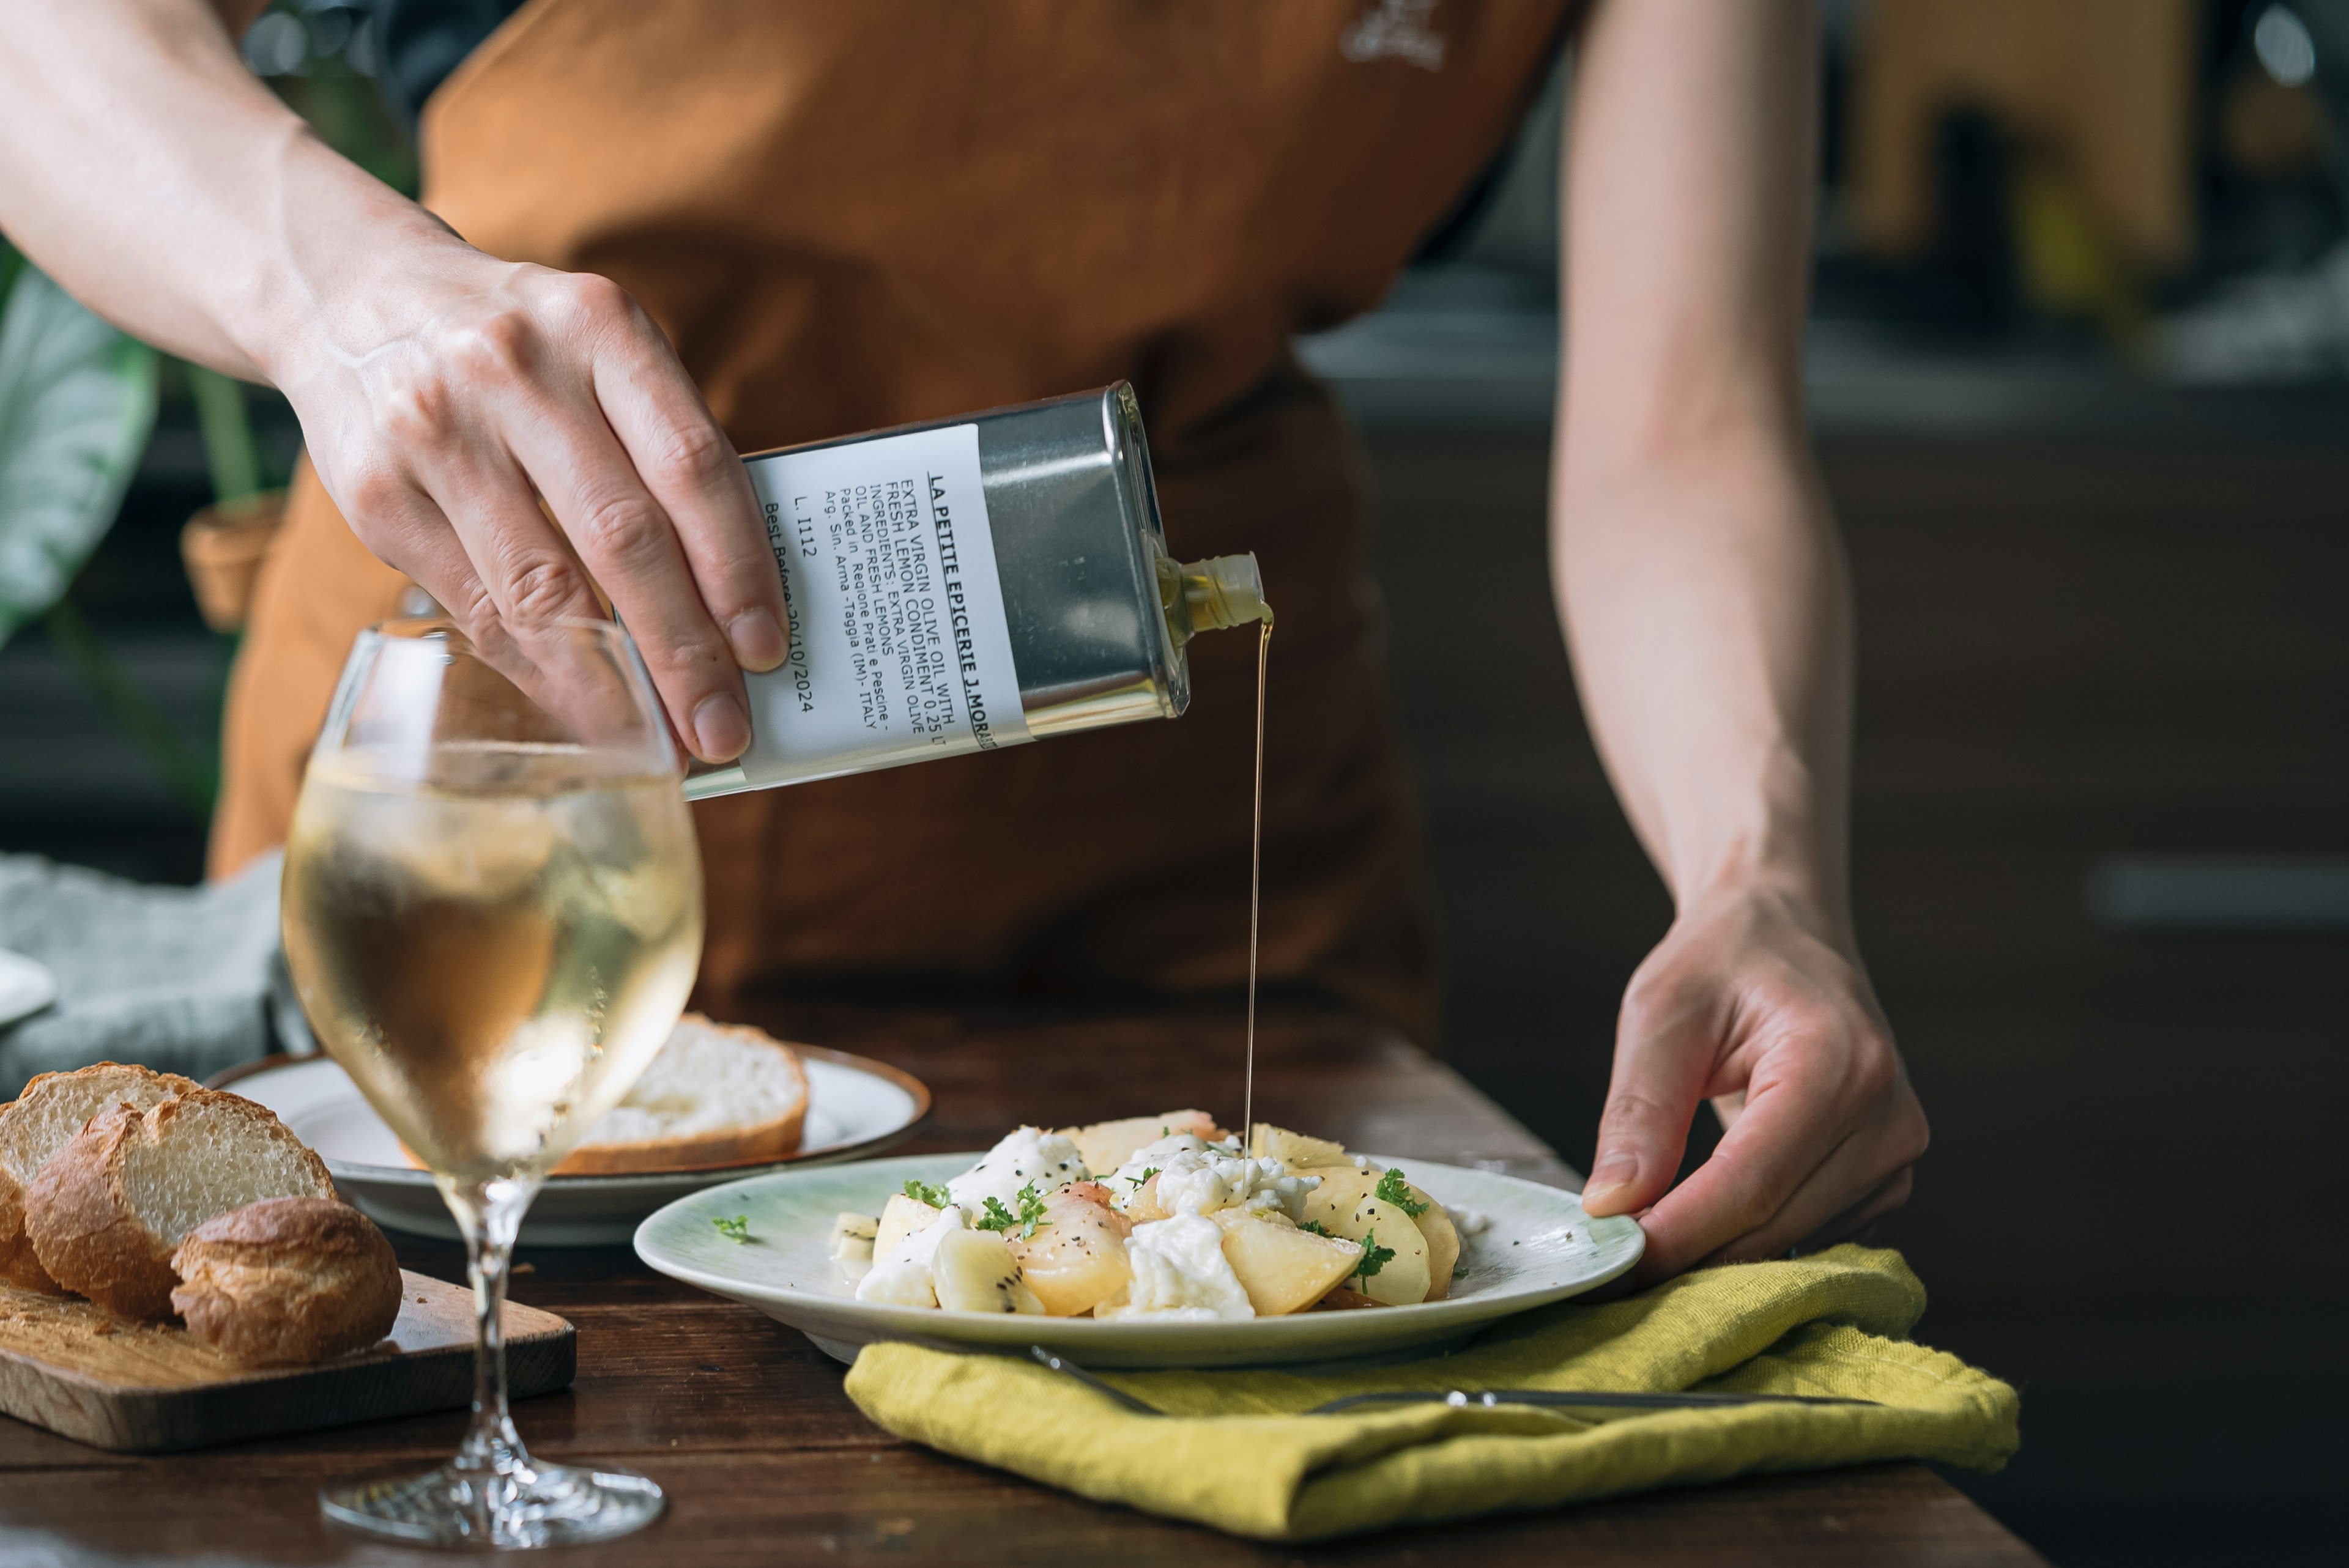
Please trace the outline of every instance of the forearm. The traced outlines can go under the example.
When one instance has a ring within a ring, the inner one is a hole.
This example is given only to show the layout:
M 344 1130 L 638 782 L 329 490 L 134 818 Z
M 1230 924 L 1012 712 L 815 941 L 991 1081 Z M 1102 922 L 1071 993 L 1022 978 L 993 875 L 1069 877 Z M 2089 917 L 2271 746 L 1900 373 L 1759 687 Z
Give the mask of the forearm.
M 1762 885 L 1787 893 L 1847 939 L 1847 830 L 1852 663 L 1850 592 L 1838 542 L 1815 474 L 1799 446 L 1752 423 L 1710 433 L 1674 450 L 1581 463 L 1570 419 L 1562 432 L 1553 504 L 1557 590 L 1582 699 L 1599 748 L 1627 813 L 1682 909 L 1724 886 Z
M 1583 1202 L 1593 1215 L 1636 1213 L 1649 1239 L 1641 1274 L 1658 1278 L 1705 1261 L 1746 1261 L 1847 1234 L 1904 1199 L 1928 1132 L 1852 939 L 1846 868 L 1853 635 L 1847 571 L 1802 426 L 1799 377 L 1816 143 L 1816 36 L 1810 6 L 1696 0 L 1594 0 L 1582 36 L 1568 163 L 1563 374 L 1553 496 L 1553 553 L 1561 608 L 1589 722 L 1621 801 L 1675 897 L 1676 920 L 1625 987 L 1609 1099 Z M 1724 1137 L 1696 1171 L 1678 1181 L 1694 1109 L 1708 1099 L 1723 1113 Z
M 428 214 L 330 150 L 243 66 L 230 33 L 259 7 L 243 0 L 0 0 L 0 28 L 10 41 L 0 54 L 0 230 L 78 297 L 129 331 L 179 355 L 249 379 L 277 379 L 293 347 L 320 338 L 323 284 L 332 278 L 345 299 L 365 299 L 350 274 L 388 260 L 387 234 L 406 233 L 430 244 L 460 244 Z
M 1799 898 L 1842 932 L 1851 654 L 1847 585 L 1828 512 L 1805 444 L 1799 384 L 1816 128 L 1816 38 L 1804 6 L 1719 5 L 1716 0 L 1601 0 L 1586 26 L 1567 158 L 1564 373 L 1553 484 L 1553 562 L 1578 676 L 1594 736 L 1630 816 L 1682 908 L 1722 884 L 1767 883 Z

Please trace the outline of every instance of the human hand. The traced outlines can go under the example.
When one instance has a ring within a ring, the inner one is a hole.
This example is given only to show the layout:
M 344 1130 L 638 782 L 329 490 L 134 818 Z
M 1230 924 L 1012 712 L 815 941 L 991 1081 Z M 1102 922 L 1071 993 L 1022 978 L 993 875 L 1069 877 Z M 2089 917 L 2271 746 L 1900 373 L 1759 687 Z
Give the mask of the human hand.
M 1713 897 L 1685 911 L 1632 977 L 1621 1010 L 1612 1078 L 1584 1205 L 1593 1216 L 1633 1213 L 1648 1234 L 1640 1283 L 1669 1277 L 1694 1265 L 1762 1259 L 1847 1237 L 1907 1200 L 1913 1164 L 1928 1146 L 1928 1125 L 1867 978 L 1847 946 L 1803 903 L 1775 891 L 1749 889 Z M 1727 1129 L 1711 1159 L 1673 1188 L 1698 1101 L 1712 1098 Z
M 590 575 L 626 619 L 680 738 L 713 761 L 740 754 L 750 737 L 741 669 L 771 669 L 788 652 L 781 581 L 746 474 L 658 327 L 609 280 L 506 263 L 474 249 L 432 215 L 333 151 L 247 68 L 231 35 L 255 9 L 250 0 L 78 0 L 72 5 L 10 5 L 0 62 L 0 228 L 74 294 L 133 335 L 214 369 L 276 384 L 295 407 L 317 474 L 363 543 L 428 589 L 507 674 L 527 677 L 533 629 L 562 617 L 603 615 Z
M 751 738 L 741 670 L 773 669 L 789 651 L 781 582 L 744 468 L 660 330 L 619 286 L 600 277 L 500 262 L 431 226 L 364 235 L 371 258 L 310 272 L 346 280 L 289 341 L 272 345 L 263 366 L 295 404 L 319 477 L 362 542 L 434 595 L 493 664 L 528 669 L 536 631 L 563 617 L 601 618 L 599 585 L 636 640 L 676 732 L 695 754 L 715 762 L 738 757 Z

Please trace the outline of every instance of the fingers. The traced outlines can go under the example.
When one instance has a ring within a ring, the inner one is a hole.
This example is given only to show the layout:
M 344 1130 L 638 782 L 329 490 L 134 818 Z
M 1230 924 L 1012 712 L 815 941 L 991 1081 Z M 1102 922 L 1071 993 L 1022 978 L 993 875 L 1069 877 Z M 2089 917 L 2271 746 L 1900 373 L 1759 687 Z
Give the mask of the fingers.
M 530 473 L 595 582 L 605 588 L 640 649 L 675 728 L 697 755 L 716 762 L 740 756 L 751 736 L 739 659 L 698 589 L 679 534 L 669 515 L 640 481 L 636 470 L 596 411 L 551 407 L 516 428 L 515 456 Z
M 1834 1150 L 1764 1222 L 1721 1247 L 1709 1261 L 1743 1262 L 1776 1256 L 1799 1244 L 1806 1250 L 1831 1244 L 1905 1202 L 1913 1186 L 1913 1161 L 1924 1152 L 1926 1138 L 1921 1110 L 1911 1097 L 1888 1115 L 1874 1117 Z
M 585 744 L 602 744 L 636 734 L 641 718 L 625 674 L 613 667 L 602 645 L 554 629 L 566 620 L 608 621 L 593 581 L 569 543 L 542 511 L 533 487 L 487 414 L 512 417 L 545 401 L 537 391 L 477 375 L 462 387 L 438 364 L 378 385 L 378 412 L 398 463 L 374 457 L 339 473 L 322 470 L 352 527 L 378 556 L 406 573 L 433 594 L 487 661 Z M 494 394 L 491 406 L 468 405 L 467 392 Z
M 1816 1251 L 1847 1240 L 1866 1241 L 1876 1222 L 1904 1205 L 1913 1192 L 1915 1182 L 1913 1167 L 1903 1166 L 1861 1202 L 1792 1245 L 1802 1252 Z
M 1784 1239 L 1793 1227 L 1771 1226 L 1768 1233 L 1758 1232 L 1734 1242 L 1703 1261 L 1702 1266 L 1755 1262 L 1819 1252 L 1844 1241 L 1858 1239 L 1878 1220 L 1905 1203 L 1914 1189 L 1914 1175 L 1912 1167 L 1903 1167 L 1824 1225 L 1790 1242 Z
M 1857 957 L 1820 937 L 1820 925 L 1777 894 L 1762 890 L 1728 895 L 1714 908 L 1684 912 L 1627 992 L 1610 1094 L 1585 1207 L 1594 1215 L 1636 1212 L 1648 1241 L 1638 1275 L 1650 1282 L 1698 1264 L 1778 1255 L 1800 1241 L 1824 1243 L 1856 1231 L 1905 1201 L 1928 1138 L 1924 1117 Z M 1671 1186 L 1699 1097 L 1709 1097 L 1725 1130 L 1713 1153 L 1675 1188 Z
M 1706 1264 L 1751 1262 L 1783 1256 L 1795 1247 L 1808 1251 L 1829 1245 L 1905 1201 L 1914 1181 L 1910 1166 L 1886 1174 L 1873 1150 L 1851 1145 L 1819 1169 L 1787 1204 L 1764 1224 L 1730 1241 L 1702 1260 Z
M 738 659 L 698 591 L 668 512 L 656 500 L 614 436 L 595 394 L 591 358 L 639 317 L 617 285 L 592 276 L 533 273 L 522 275 L 514 291 L 523 306 L 487 313 L 448 333 L 436 355 L 451 382 L 477 402 L 461 438 L 449 445 L 435 480 L 471 492 L 462 508 L 440 498 L 506 623 L 519 634 L 536 615 L 533 584 L 551 584 L 539 597 L 554 600 L 552 539 L 563 539 L 562 558 L 585 563 L 565 573 L 561 597 L 574 602 L 592 573 L 635 636 L 676 730 L 697 754 L 715 762 L 732 758 L 748 747 L 750 724 Z M 532 495 L 535 490 L 563 526 L 562 537 L 547 528 Z
M 1929 1141 L 1924 1116 L 1903 1075 L 1889 1092 L 1857 1106 L 1857 1126 L 1830 1148 L 1841 1097 L 1820 1091 L 1828 1086 L 1791 1082 L 1753 1097 L 1736 1129 L 1747 1138 L 1725 1137 L 1711 1160 L 1643 1219 L 1651 1243 L 1641 1268 L 1661 1274 L 1696 1264 L 1751 1261 L 1777 1256 L 1797 1244 L 1826 1246 L 1905 1202 L 1914 1182 L 1909 1170 Z
M 443 512 L 421 491 L 409 490 L 393 511 L 364 515 L 348 500 L 340 503 L 348 521 L 374 553 L 423 588 L 492 659 L 486 636 L 502 645 L 504 640 L 495 607 Z
M 1640 1271 L 1658 1277 L 1688 1268 L 1769 1222 L 1827 1157 L 1836 1141 L 1833 1088 L 1798 1062 L 1786 1078 L 1749 1088 L 1745 1107 L 1709 1159 L 1675 1189 L 1661 1198 L 1641 1222 L 1649 1239 Z
M 789 630 L 781 579 L 750 480 L 738 455 L 655 325 L 614 286 L 626 310 L 609 349 L 595 357 L 594 388 L 614 434 L 652 498 L 668 517 L 702 599 L 742 668 L 766 672 L 778 666 L 789 652 Z
M 1640 984 L 1636 978 L 1623 1006 L 1608 1103 L 1603 1112 L 1591 1171 L 1581 1200 L 1586 1212 L 1596 1217 L 1638 1212 L 1664 1196 L 1680 1167 L 1695 1108 L 1708 1083 L 1725 1024 L 1712 991 Z
M 483 262 L 489 272 L 440 298 L 414 333 L 349 366 L 357 400 L 327 408 L 341 438 L 320 462 L 354 526 L 373 546 L 394 518 L 409 555 L 451 609 L 469 603 L 494 612 L 466 617 L 477 645 L 493 656 L 501 636 L 524 648 L 533 628 L 569 615 L 602 618 L 599 587 L 635 636 L 677 735 L 698 755 L 716 762 L 740 756 L 751 738 L 741 668 L 772 669 L 789 652 L 781 586 L 746 474 L 658 329 L 607 279 Z M 471 574 L 419 538 L 453 531 Z M 365 476 L 358 484 L 333 484 L 333 469 Z

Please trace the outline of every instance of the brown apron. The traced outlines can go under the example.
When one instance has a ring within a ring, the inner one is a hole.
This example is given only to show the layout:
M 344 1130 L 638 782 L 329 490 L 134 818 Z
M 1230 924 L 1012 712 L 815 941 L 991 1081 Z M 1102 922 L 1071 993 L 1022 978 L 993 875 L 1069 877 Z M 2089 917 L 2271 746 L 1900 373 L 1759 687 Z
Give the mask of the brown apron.
M 883 0 L 532 0 L 432 99 L 422 124 L 427 204 L 484 251 L 620 281 L 666 329 L 737 446 L 745 451 L 1133 379 L 1149 426 L 1170 547 L 1181 558 L 1254 550 L 1279 618 L 1270 670 L 1263 936 L 1266 976 L 1316 981 L 1430 1034 L 1434 975 L 1416 872 L 1413 810 L 1381 698 L 1380 608 L 1364 567 L 1364 476 L 1340 415 L 1288 356 L 1291 335 L 1367 310 L 1511 132 L 1560 36 L 1567 0 L 1216 0 L 1212 3 Z M 1244 977 L 1255 638 L 1237 632 L 1193 643 L 1195 701 L 1187 717 L 698 805 L 709 892 L 705 1006 L 753 984 L 928 979 L 1057 987 L 1224 987 Z M 406 581 L 365 552 L 305 467 L 264 576 L 230 696 L 212 869 L 222 875 L 284 837 L 308 748 L 355 632 L 394 613 Z

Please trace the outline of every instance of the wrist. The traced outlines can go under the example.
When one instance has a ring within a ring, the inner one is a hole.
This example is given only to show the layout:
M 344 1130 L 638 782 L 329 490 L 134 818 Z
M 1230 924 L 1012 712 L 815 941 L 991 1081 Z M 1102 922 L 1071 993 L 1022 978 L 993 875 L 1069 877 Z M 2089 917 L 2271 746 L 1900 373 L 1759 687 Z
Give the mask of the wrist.
M 1847 894 L 1812 861 L 1800 856 L 1744 851 L 1742 847 L 1730 851 L 1702 878 L 1673 889 L 1676 922 L 1698 921 L 1713 912 L 1733 905 L 1765 903 L 1785 911 L 1817 936 L 1841 944 L 1847 941 L 1850 927 Z
M 252 277 L 247 306 L 234 317 L 248 324 L 240 344 L 264 378 L 290 394 L 295 387 L 349 365 L 412 330 L 437 310 L 431 300 L 452 266 L 502 265 L 467 244 L 430 213 L 307 137 L 286 159 L 277 241 L 270 262 Z
M 1779 906 L 1824 940 L 1849 946 L 1852 930 L 1842 821 L 1823 820 L 1823 810 L 1808 799 L 1771 801 L 1764 799 L 1747 822 L 1721 825 L 1705 841 L 1681 846 L 1667 878 L 1679 920 L 1701 919 L 1706 912 L 1731 904 L 1766 902 Z

